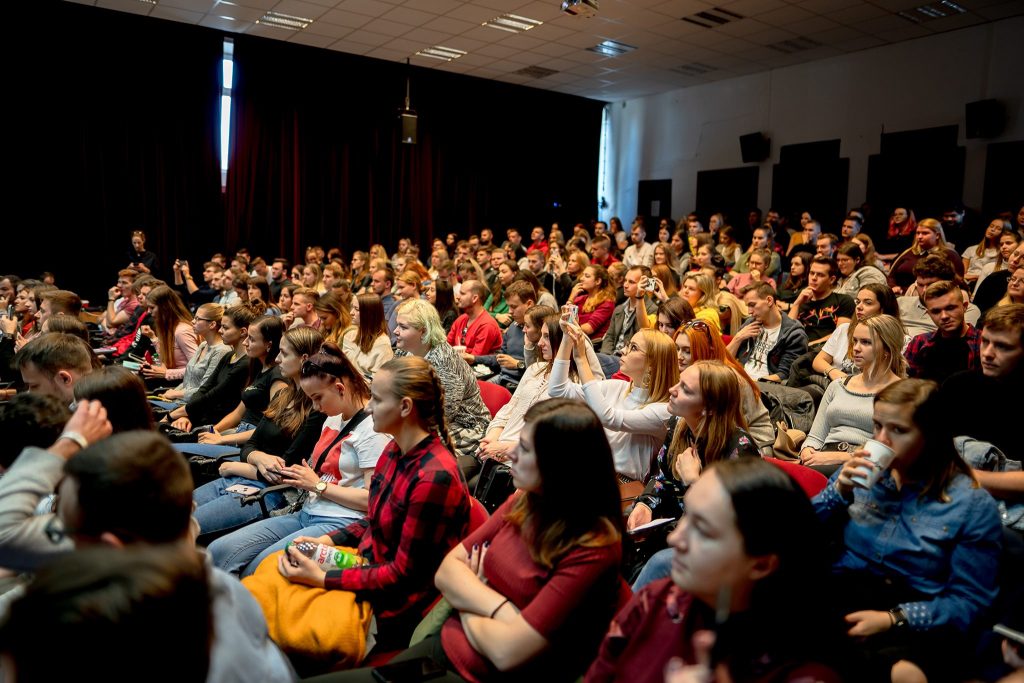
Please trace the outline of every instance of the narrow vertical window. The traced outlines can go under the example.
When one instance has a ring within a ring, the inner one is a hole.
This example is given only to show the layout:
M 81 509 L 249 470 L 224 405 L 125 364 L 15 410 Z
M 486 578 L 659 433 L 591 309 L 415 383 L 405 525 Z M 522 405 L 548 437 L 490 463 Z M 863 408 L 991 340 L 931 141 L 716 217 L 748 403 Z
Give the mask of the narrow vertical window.
M 229 160 L 231 123 L 231 97 L 233 81 L 233 40 L 225 37 L 223 47 L 221 104 L 220 121 L 220 165 L 221 187 L 223 193 L 226 189 Z
M 610 110 L 610 105 L 606 105 L 602 113 L 602 121 L 600 133 L 599 144 L 598 195 L 598 210 L 597 215 L 599 220 L 603 220 L 603 212 L 608 206 L 607 202 L 608 166 L 610 153 L 609 148 L 611 131 Z

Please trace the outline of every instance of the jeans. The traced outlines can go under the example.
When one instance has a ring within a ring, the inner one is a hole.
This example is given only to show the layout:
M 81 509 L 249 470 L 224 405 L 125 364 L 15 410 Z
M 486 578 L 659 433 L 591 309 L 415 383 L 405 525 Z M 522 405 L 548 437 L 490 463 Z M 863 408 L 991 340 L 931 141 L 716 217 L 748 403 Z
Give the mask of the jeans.
M 209 545 L 207 550 L 216 566 L 232 574 L 246 576 L 251 575 L 264 559 L 279 550 L 284 550 L 288 542 L 298 536 L 318 537 L 343 528 L 356 519 L 348 517 L 342 518 L 309 515 L 304 509 L 296 513 L 261 520 L 218 539 Z
M 657 580 L 671 576 L 671 564 L 674 550 L 671 548 L 665 548 L 655 553 L 644 566 L 634 583 L 631 590 L 635 593 L 648 584 Z
M 262 513 L 259 505 L 255 504 L 243 507 L 240 503 L 242 495 L 226 492 L 227 488 L 235 484 L 249 485 L 262 489 L 267 487 L 267 483 L 234 476 L 215 480 L 196 489 L 193 493 L 193 500 L 197 507 L 193 515 L 198 522 L 203 534 L 242 526 L 262 518 Z M 282 507 L 286 501 L 281 492 L 274 492 L 265 496 L 268 510 L 276 509 Z

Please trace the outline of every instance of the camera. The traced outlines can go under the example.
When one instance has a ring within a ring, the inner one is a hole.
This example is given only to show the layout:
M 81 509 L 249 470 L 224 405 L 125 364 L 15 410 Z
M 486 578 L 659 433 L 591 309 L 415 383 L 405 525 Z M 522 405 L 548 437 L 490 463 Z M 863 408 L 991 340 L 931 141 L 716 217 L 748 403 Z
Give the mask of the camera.
M 657 290 L 657 284 L 655 278 L 651 277 L 641 279 L 640 288 L 645 291 L 653 293 Z

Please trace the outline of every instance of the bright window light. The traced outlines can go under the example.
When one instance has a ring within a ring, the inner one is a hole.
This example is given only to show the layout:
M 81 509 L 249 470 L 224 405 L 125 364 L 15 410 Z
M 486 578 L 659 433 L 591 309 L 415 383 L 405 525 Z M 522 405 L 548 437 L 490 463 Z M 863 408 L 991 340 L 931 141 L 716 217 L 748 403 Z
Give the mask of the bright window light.
M 220 164 L 221 186 L 222 192 L 226 191 L 227 178 L 229 163 L 231 128 L 231 95 L 233 84 L 233 40 L 227 37 L 224 41 L 222 67 L 222 82 L 220 124 Z

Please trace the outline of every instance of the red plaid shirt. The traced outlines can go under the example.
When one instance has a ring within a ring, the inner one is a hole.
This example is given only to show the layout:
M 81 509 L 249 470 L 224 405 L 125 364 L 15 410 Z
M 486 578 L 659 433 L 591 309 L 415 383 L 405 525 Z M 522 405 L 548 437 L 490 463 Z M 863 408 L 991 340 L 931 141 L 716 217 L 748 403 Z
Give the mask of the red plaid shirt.
M 979 330 L 967 323 L 967 329 L 962 338 L 967 348 L 967 353 L 963 360 L 963 364 L 954 367 L 948 364 L 949 359 L 938 355 L 937 346 L 942 344 L 939 330 L 917 335 L 909 343 L 904 353 L 908 363 L 908 376 L 913 378 L 930 379 L 941 382 L 956 372 L 964 370 L 980 371 L 980 346 L 981 336 Z
M 372 475 L 366 521 L 356 522 L 331 536 L 336 544 L 352 546 L 357 542 L 360 555 L 368 560 L 368 564 L 348 569 L 328 572 L 324 587 L 358 592 L 372 603 L 382 634 L 386 634 L 389 620 L 408 622 L 410 632 L 438 594 L 432 580 L 442 560 L 452 547 L 468 534 L 470 496 L 467 486 L 458 469 L 456 460 L 435 434 L 418 443 L 408 454 L 403 454 L 394 440 L 385 448 Z

